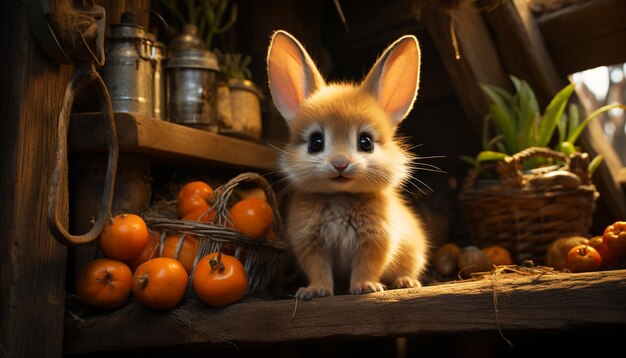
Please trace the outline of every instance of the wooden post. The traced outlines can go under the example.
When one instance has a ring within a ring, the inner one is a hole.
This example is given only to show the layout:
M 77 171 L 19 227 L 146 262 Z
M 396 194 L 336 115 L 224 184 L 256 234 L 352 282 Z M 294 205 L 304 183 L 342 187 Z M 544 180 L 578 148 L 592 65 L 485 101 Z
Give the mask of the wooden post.
M 483 124 L 483 117 L 488 111 L 488 101 L 480 88 L 480 84 L 490 84 L 505 88 L 512 88 L 506 72 L 501 63 L 496 46 L 491 38 L 487 27 L 478 10 L 472 7 L 468 7 L 456 10 L 445 10 L 430 8 L 424 8 L 422 19 L 425 23 L 438 48 L 439 53 L 451 78 L 455 90 L 476 134 L 480 135 Z M 455 50 L 452 39 L 453 31 L 457 41 L 460 58 L 455 58 Z
M 0 120 L 0 156 L 2 164 L 2 175 L 0 179 L 0 350 L 0 355 L 8 357 L 61 357 L 63 344 L 64 292 L 66 257 L 67 250 L 52 237 L 48 229 L 46 216 L 48 192 L 56 143 L 57 122 L 64 91 L 72 71 L 71 67 L 58 65 L 49 60 L 36 42 L 26 18 L 25 0 L 5 3 L 0 14 L 1 37 L 0 44 L 0 75 L 2 116 Z

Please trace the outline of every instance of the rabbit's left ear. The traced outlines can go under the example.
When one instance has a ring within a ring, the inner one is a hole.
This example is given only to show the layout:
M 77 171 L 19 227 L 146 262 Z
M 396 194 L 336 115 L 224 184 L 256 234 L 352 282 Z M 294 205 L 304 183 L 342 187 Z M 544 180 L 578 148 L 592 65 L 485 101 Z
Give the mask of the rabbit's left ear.
M 395 123 L 401 122 L 411 110 L 416 97 L 419 86 L 420 60 L 420 51 L 418 42 L 415 36 L 407 35 L 400 38 L 387 48 L 374 65 L 361 85 L 361 88 L 369 92 L 375 96 L 382 107 L 390 116 Z

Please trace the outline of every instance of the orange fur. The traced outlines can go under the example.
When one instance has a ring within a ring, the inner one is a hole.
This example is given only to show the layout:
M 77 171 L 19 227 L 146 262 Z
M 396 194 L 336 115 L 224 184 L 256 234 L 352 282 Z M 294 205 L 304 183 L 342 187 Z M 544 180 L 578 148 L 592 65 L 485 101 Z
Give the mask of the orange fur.
M 302 46 L 294 37 L 283 31 L 277 31 L 273 36 L 267 59 L 269 84 L 274 102 L 289 125 L 290 137 L 280 158 L 279 165 L 291 194 L 286 211 L 286 234 L 299 265 L 309 280 L 309 286 L 298 289 L 296 296 L 302 299 L 333 295 L 337 287 L 346 286 L 352 294 L 381 291 L 386 287 L 420 287 L 419 277 L 427 264 L 428 239 L 421 220 L 405 202 L 400 193 L 403 184 L 408 180 L 411 157 L 405 146 L 395 135 L 397 126 L 411 110 L 419 85 L 419 46 L 414 36 L 404 36 L 386 49 L 361 84 L 339 83 L 327 84 Z M 321 147 L 312 147 L 315 138 L 322 141 Z

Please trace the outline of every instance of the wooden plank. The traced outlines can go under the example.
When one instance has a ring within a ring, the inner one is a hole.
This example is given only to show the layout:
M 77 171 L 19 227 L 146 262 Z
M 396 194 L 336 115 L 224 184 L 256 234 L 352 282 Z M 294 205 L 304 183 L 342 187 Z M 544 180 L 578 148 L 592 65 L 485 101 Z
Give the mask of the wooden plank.
M 360 296 L 342 295 L 309 301 L 252 299 L 220 309 L 210 308 L 196 299 L 188 298 L 178 307 L 170 311 L 155 311 L 131 303 L 112 313 L 66 320 L 65 353 L 80 353 L 150 347 L 154 348 L 184 344 L 211 345 L 218 342 L 241 343 L 269 343 L 306 341 L 326 339 L 438 334 L 473 332 L 513 331 L 534 329 L 549 330 L 563 330 L 612 324 L 626 324 L 626 287 L 623 283 L 626 278 L 626 269 L 576 274 L 537 274 L 527 275 L 505 274 L 498 277 L 486 276 L 482 279 L 424 287 L 420 289 L 393 290 Z M 497 298 L 498 322 L 493 297 Z
M 511 84 L 499 58 L 497 50 L 490 36 L 485 23 L 476 9 L 450 10 L 450 12 L 432 8 L 424 7 L 422 16 L 429 32 L 432 36 L 451 79 L 456 92 L 475 133 L 479 136 L 482 131 L 483 117 L 488 111 L 488 102 L 480 87 L 481 84 L 491 84 L 510 89 Z M 454 27 L 460 55 L 459 59 L 455 59 L 455 50 L 452 42 L 451 25 L 451 18 L 454 22 Z
M 184 159 L 224 166 L 234 166 L 267 171 L 276 169 L 276 150 L 265 144 L 217 134 L 143 116 L 138 114 L 120 113 L 115 114 L 120 150 L 124 152 L 139 153 L 145 154 L 154 159 Z M 75 114 L 71 120 L 70 144 L 74 151 L 84 151 L 105 150 L 105 139 L 100 114 Z
M 626 3 L 622 0 L 595 0 L 568 7 L 541 17 L 537 21 L 545 42 L 558 69 L 562 75 L 568 75 L 579 71 L 604 65 L 610 65 L 626 61 L 626 24 Z
M 0 357 L 60 357 L 62 353 L 63 321 L 65 309 L 64 285 L 67 250 L 51 236 L 47 223 L 47 198 L 56 144 L 57 122 L 63 94 L 73 69 L 68 66 L 60 66 L 49 60 L 36 42 L 26 18 L 26 1 L 13 1 L 4 4 L 0 17 L 0 32 L 2 36 L 0 43 L 0 73 L 2 118 L 0 122 L 0 160 L 2 167 L 0 184 Z

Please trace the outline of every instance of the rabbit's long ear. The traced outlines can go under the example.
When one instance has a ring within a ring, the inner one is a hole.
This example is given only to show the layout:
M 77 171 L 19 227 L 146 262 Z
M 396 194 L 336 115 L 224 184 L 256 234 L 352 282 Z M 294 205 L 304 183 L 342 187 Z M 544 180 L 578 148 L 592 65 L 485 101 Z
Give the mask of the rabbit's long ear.
M 395 123 L 401 122 L 408 114 L 412 108 L 419 86 L 420 60 L 420 51 L 417 39 L 411 35 L 407 35 L 400 38 L 388 47 L 374 65 L 361 85 L 363 89 L 373 94 L 378 100 L 383 109 L 387 112 Z
M 305 99 L 316 90 L 326 84 L 314 63 L 302 45 L 290 34 L 280 29 L 273 34 L 267 57 L 267 66 L 269 86 L 274 103 L 288 124 L 292 121 Z

